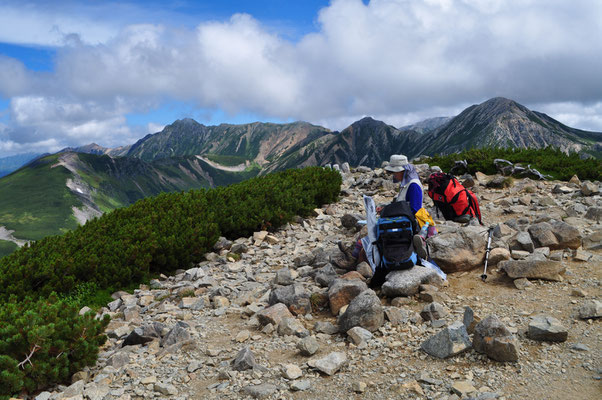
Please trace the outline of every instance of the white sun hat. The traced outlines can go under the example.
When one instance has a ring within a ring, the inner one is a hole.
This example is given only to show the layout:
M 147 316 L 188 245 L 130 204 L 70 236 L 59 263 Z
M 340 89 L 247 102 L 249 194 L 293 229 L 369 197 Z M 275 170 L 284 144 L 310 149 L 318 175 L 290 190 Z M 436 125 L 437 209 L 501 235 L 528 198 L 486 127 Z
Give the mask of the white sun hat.
M 389 171 L 390 172 L 398 172 L 403 171 L 405 170 L 404 166 L 409 164 L 407 157 L 404 155 L 399 155 L 395 154 L 390 157 L 389 165 L 385 166 L 385 170 Z

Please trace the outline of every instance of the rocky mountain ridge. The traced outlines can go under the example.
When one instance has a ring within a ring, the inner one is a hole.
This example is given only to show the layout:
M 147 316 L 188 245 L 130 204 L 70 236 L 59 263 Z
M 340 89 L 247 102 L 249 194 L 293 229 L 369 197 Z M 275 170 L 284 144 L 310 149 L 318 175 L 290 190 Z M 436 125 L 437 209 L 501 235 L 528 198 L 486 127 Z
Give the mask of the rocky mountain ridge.
M 369 290 L 366 282 L 371 272 L 365 264 L 350 272 L 337 269 L 339 239 L 351 243 L 360 231 L 357 222 L 363 210 L 361 194 L 370 193 L 378 204 L 392 198 L 396 189 L 380 169 L 359 168 L 353 173 L 343 166 L 344 181 L 341 200 L 275 232 L 259 232 L 232 242 L 222 238 L 201 264 L 143 285 L 132 294 L 121 292 L 99 314 L 109 313 L 113 319 L 107 331 L 110 339 L 102 350 L 97 366 L 73 375 L 73 385 L 38 394 L 38 399 L 123 399 L 162 398 L 187 399 L 262 398 L 273 399 L 346 398 L 360 394 L 363 398 L 514 399 L 536 396 L 552 399 L 595 399 L 599 394 L 600 365 L 599 322 L 602 313 L 599 264 L 602 260 L 602 212 L 599 182 L 549 182 L 521 179 L 509 188 L 495 189 L 496 178 L 480 175 L 462 178 L 478 194 L 485 223 L 495 226 L 488 282 L 480 280 L 487 227 L 437 220 L 440 234 L 429 240 L 465 237 L 456 243 L 456 261 L 442 267 L 450 273 L 446 281 L 421 267 L 393 274 L 381 290 Z M 464 272 L 450 272 L 461 258 L 471 263 Z M 419 172 L 424 176 L 435 169 L 419 164 Z M 555 229 L 539 229 L 544 224 L 558 225 Z M 434 259 L 444 250 L 433 246 Z

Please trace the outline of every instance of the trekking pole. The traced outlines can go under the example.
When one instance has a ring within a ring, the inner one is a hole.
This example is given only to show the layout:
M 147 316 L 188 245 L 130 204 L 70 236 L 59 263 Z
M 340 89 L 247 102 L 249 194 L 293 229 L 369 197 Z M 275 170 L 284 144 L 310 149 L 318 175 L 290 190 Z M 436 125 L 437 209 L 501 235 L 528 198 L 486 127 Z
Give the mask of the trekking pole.
M 486 251 L 486 256 L 483 274 L 481 275 L 481 279 L 485 282 L 487 278 L 487 270 L 488 258 L 490 253 L 491 247 L 491 240 L 493 232 L 493 228 L 489 228 L 488 239 Z

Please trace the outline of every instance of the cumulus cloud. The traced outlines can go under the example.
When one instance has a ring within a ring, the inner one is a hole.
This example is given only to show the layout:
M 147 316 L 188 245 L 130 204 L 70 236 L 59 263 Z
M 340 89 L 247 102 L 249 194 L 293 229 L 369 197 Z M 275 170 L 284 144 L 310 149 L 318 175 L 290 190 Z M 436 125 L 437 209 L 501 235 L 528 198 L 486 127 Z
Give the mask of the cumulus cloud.
M 194 29 L 174 28 L 164 23 L 121 24 L 119 30 L 105 23 L 90 29 L 90 21 L 78 25 L 54 16 L 52 22 L 63 33 L 53 72 L 41 74 L 28 71 L 19 61 L 0 56 L 0 93 L 11 100 L 12 143 L 22 143 L 52 137 L 63 143 L 78 144 L 99 140 L 103 145 L 122 144 L 151 126 L 133 132 L 123 116 L 132 112 L 148 112 L 168 99 L 193 103 L 198 109 L 220 109 L 230 114 L 251 113 L 268 119 L 305 120 L 339 130 L 367 114 L 399 127 L 427 117 L 456 114 L 465 106 L 496 96 L 508 97 L 545 112 L 567 124 L 601 131 L 600 108 L 602 101 L 602 40 L 602 3 L 583 0 L 568 2 L 560 0 L 488 0 L 479 2 L 464 0 L 373 0 L 366 4 L 360 0 L 335 0 L 318 13 L 317 30 L 292 43 L 249 15 L 239 13 L 224 21 L 200 21 Z M 0 39 L 7 36 L 7 28 L 0 28 Z M 49 22 L 38 25 L 48 31 Z M 32 18 L 44 18 L 34 12 Z

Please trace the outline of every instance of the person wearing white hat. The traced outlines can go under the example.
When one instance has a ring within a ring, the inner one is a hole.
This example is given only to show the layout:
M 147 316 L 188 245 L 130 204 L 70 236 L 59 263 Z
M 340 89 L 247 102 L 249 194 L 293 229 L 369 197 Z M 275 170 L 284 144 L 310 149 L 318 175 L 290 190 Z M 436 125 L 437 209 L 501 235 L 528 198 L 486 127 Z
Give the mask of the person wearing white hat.
M 400 191 L 394 201 L 408 201 L 414 213 L 415 213 L 423 207 L 423 187 L 420 181 L 420 179 L 413 165 L 409 163 L 407 157 L 404 155 L 393 154 L 390 158 L 389 162 L 384 169 L 393 176 L 393 181 L 396 183 L 400 182 Z

